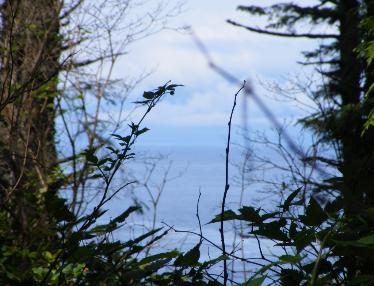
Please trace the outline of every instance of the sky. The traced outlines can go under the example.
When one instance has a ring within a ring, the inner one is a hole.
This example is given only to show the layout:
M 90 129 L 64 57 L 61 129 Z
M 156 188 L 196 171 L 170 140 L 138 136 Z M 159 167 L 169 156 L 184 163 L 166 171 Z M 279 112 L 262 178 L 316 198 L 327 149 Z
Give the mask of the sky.
M 229 83 L 209 67 L 206 60 L 189 34 L 169 29 L 137 42 L 129 47 L 129 55 L 119 61 L 114 71 L 114 77 L 121 78 L 127 75 L 136 75 L 148 70 L 154 71 L 135 88 L 130 101 L 139 100 L 144 91 L 151 90 L 169 81 L 185 85 L 177 89 L 175 95 L 166 97 L 153 111 L 144 124 L 151 130 L 140 137 L 136 147 L 152 152 L 160 152 L 169 154 L 169 159 L 173 161 L 172 177 L 184 170 L 184 175 L 168 183 L 160 199 L 158 213 L 158 223 L 163 221 L 180 228 L 196 229 L 195 207 L 198 196 L 201 190 L 201 216 L 203 223 L 208 222 L 218 211 L 224 187 L 224 155 L 227 137 L 227 125 L 235 94 L 240 87 Z M 311 71 L 296 63 L 303 60 L 302 51 L 311 50 L 317 43 L 303 39 L 285 39 L 255 34 L 225 23 L 228 18 L 242 23 L 256 25 L 257 21 L 246 14 L 236 10 L 236 6 L 250 2 L 243 0 L 186 0 L 182 12 L 169 23 L 174 27 L 189 26 L 204 44 L 216 64 L 228 71 L 240 80 L 247 80 L 252 86 L 257 96 L 263 100 L 274 114 L 280 123 L 287 123 L 290 134 L 295 135 L 297 131 L 292 124 L 306 112 L 293 102 L 281 102 L 278 94 L 265 88 L 266 83 L 276 82 L 287 87 L 293 87 L 291 80 L 301 84 Z M 233 120 L 232 143 L 237 144 L 241 142 L 240 130 L 245 125 L 253 132 L 259 131 L 275 134 L 273 127 L 250 98 L 239 93 L 238 104 Z M 240 192 L 230 177 L 231 188 L 228 197 L 228 204 L 238 204 Z M 246 191 L 245 202 L 260 198 L 258 188 L 250 186 Z M 123 209 L 128 200 L 120 199 L 112 202 L 111 211 L 115 212 Z M 155 177 L 157 186 L 168 162 L 160 163 Z M 217 238 L 217 227 L 213 225 L 203 227 L 213 239 Z M 137 196 L 143 201 L 150 204 L 148 194 L 137 189 Z M 240 154 L 234 147 L 230 158 L 240 162 Z M 275 1 L 250 1 L 266 5 Z M 235 175 L 235 170 L 231 166 L 230 175 Z M 150 220 L 146 215 L 141 219 Z M 244 110 L 247 117 L 243 116 Z
M 239 87 L 228 83 L 208 66 L 206 59 L 196 46 L 190 34 L 168 29 L 133 44 L 129 49 L 129 56 L 123 58 L 115 68 L 114 76 L 120 78 L 126 72 L 130 74 L 140 74 L 146 70 L 150 70 L 154 72 L 136 88 L 132 96 L 139 97 L 144 90 L 150 90 L 170 80 L 174 83 L 183 84 L 185 87 L 178 88 L 176 94 L 165 99 L 154 111 L 145 123 L 152 130 L 144 136 L 140 144 L 147 146 L 220 146 L 225 140 L 229 115 L 235 93 Z M 287 39 L 255 34 L 227 24 L 225 20 L 230 19 L 255 25 L 249 15 L 236 10 L 237 5 L 248 4 L 248 1 L 238 0 L 222 0 L 208 1 L 186 0 L 180 14 L 172 19 L 169 25 L 173 27 L 189 26 L 204 44 L 215 62 L 241 80 L 247 80 L 254 88 L 256 94 L 266 102 L 280 122 L 289 122 L 302 115 L 303 111 L 293 104 L 285 104 L 269 99 L 269 92 L 264 89 L 262 82 L 276 82 L 284 84 L 290 79 L 295 79 L 295 74 L 308 73 L 296 62 L 303 60 L 302 51 L 311 49 L 315 44 L 309 40 L 301 39 Z M 271 126 L 251 100 L 243 96 L 239 96 L 239 104 L 234 117 L 235 135 L 243 124 L 243 101 L 247 100 L 247 124 L 251 130 L 269 130 Z M 275 1 L 261 1 L 264 6 Z

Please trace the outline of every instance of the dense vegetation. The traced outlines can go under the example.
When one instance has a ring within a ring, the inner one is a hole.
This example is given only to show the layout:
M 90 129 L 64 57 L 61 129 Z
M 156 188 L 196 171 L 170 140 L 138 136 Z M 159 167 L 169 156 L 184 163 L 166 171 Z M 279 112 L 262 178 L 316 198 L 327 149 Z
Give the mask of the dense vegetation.
M 223 254 L 208 261 L 200 261 L 200 247 L 208 240 L 200 233 L 196 234 L 199 240 L 196 246 L 184 253 L 177 250 L 155 253 L 148 250 L 172 230 L 155 228 L 126 241 L 114 239 L 112 233 L 125 225 L 129 216 L 142 210 L 138 204 L 124 210 L 119 216 L 103 223 L 107 205 L 118 193 L 132 185 L 132 181 L 115 184 L 114 179 L 135 155 L 132 150 L 140 136 L 149 130 L 142 123 L 150 112 L 157 112 L 157 104 L 164 97 L 176 94 L 180 85 L 168 82 L 144 94 L 135 104 L 144 112 L 136 122 L 127 122 L 126 134 L 117 132 L 122 119 L 111 123 L 100 121 L 100 109 L 113 103 L 110 93 L 131 91 L 131 86 L 111 79 L 111 71 L 117 59 L 125 53 L 123 47 L 135 40 L 163 28 L 156 25 L 167 16 L 156 8 L 148 23 L 146 18 L 127 23 L 120 22 L 128 12 L 131 1 L 103 1 L 98 4 L 83 1 L 37 0 L 8 0 L 1 3 L 0 130 L 0 285 L 235 285 L 243 282 L 230 274 L 228 265 L 235 261 L 249 266 L 242 285 L 374 285 L 374 204 L 373 111 L 374 1 L 342 0 L 326 1 L 320 0 L 313 6 L 303 6 L 292 3 L 277 4 L 269 7 L 239 6 L 240 10 L 254 17 L 267 17 L 266 27 L 250 26 L 229 20 L 230 24 L 267 36 L 320 39 L 317 50 L 305 52 L 305 65 L 314 65 L 321 78 L 312 85 L 310 96 L 316 107 L 314 112 L 299 122 L 314 135 L 313 146 L 297 146 L 287 134 L 279 134 L 286 142 L 277 146 L 289 162 L 289 179 L 273 185 L 282 203 L 271 209 L 244 205 L 238 210 L 226 209 L 225 200 L 229 187 L 227 179 L 223 196 L 222 211 L 210 222 L 219 224 L 222 245 L 213 245 Z M 227 221 L 239 222 L 242 226 L 240 236 L 257 241 L 260 256 L 256 258 L 241 257 L 226 248 L 224 227 Z M 263 253 L 260 242 L 266 239 L 273 241 L 278 253 L 276 258 Z M 84 210 L 90 187 L 97 190 L 95 208 Z M 238 92 L 229 119 L 226 165 L 228 169 L 231 123 Z M 125 28 L 130 32 L 123 42 L 118 42 L 112 34 Z M 57 132 L 57 122 L 65 128 L 63 136 Z M 252 93 L 244 84 L 241 92 Z M 68 121 L 73 119 L 77 126 L 73 128 Z M 305 21 L 308 25 L 307 31 L 302 30 Z M 104 131 L 108 129 L 113 131 L 110 136 Z M 222 265 L 222 273 L 216 271 Z

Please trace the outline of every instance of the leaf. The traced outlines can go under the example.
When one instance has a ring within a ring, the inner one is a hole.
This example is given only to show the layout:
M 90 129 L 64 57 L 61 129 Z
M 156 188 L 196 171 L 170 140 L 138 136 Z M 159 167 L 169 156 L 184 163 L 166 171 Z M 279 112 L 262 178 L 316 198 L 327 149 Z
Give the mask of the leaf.
M 138 136 L 150 130 L 150 129 L 145 127 L 145 128 L 142 129 L 135 132 L 134 134 L 137 136 Z
M 324 258 L 321 258 L 318 262 L 317 274 L 329 273 L 331 273 L 332 269 L 332 266 L 331 262 Z M 317 261 L 314 261 L 310 263 L 302 266 L 302 269 L 307 272 L 312 273 L 312 272 L 315 267 L 315 263 L 316 265 Z
M 132 103 L 137 104 L 144 105 L 149 103 L 153 100 L 146 100 L 142 101 L 136 101 Z
M 305 212 L 305 215 L 301 215 L 299 216 L 302 222 L 307 225 L 310 226 L 318 226 L 322 224 L 327 218 L 327 216 L 317 201 L 312 197 L 310 200 Z
M 126 220 L 129 215 L 134 212 L 137 211 L 141 210 L 141 207 L 139 206 L 132 206 L 127 209 L 122 213 L 111 221 L 111 223 L 121 223 Z
M 173 251 L 165 252 L 166 253 L 161 253 L 149 256 L 143 259 L 137 263 L 138 266 L 146 264 L 162 259 L 169 258 L 174 258 L 181 254 L 178 251 L 174 250 Z
M 175 90 L 176 87 L 180 87 L 185 85 L 179 84 L 171 84 L 167 86 L 166 89 L 169 90 Z
M 95 149 L 88 149 L 86 150 L 85 150 L 84 154 L 85 156 L 87 161 L 93 163 L 95 163 L 96 164 L 99 160 L 97 156 L 95 154 L 94 156 Z
M 261 223 L 262 221 L 262 219 L 260 215 L 259 214 L 259 210 L 256 210 L 252 207 L 244 206 L 239 210 L 241 214 L 241 219 L 248 221 L 257 223 Z
M 282 268 L 280 277 L 281 283 L 281 285 L 286 286 L 298 286 L 303 284 L 301 283 L 304 277 L 303 272 L 295 270 L 296 269 L 283 269 Z
M 315 241 L 314 232 L 313 230 L 309 229 L 304 229 L 301 231 L 296 233 L 293 239 L 294 240 L 297 252 L 300 253 L 305 247 L 309 245 L 313 242 Z
M 374 245 L 374 234 L 372 234 L 372 235 L 361 238 L 358 240 L 357 241 L 358 243 L 366 245 Z
M 173 258 L 168 258 L 164 259 L 158 260 L 148 265 L 144 268 L 147 272 L 148 273 L 153 273 L 165 267 L 172 259 Z
M 227 221 L 236 219 L 240 219 L 240 216 L 236 214 L 236 213 L 231 210 L 228 210 L 223 213 L 223 221 Z M 217 214 L 214 219 L 209 222 L 208 224 L 213 223 L 220 222 L 221 220 L 221 214 Z
M 298 188 L 298 189 L 292 192 L 287 198 L 281 206 L 283 209 L 283 211 L 288 211 L 290 206 L 291 206 L 292 201 L 295 199 L 299 192 L 300 192 L 301 188 Z
M 297 225 L 293 222 L 291 222 L 291 225 L 290 225 L 288 233 L 289 233 L 289 237 L 292 239 L 294 238 L 297 233 Z
M 266 213 L 262 215 L 262 221 L 265 221 L 269 219 L 272 219 L 281 214 L 281 212 L 269 212 L 271 213 Z
M 245 286 L 258 286 L 262 285 L 262 284 L 266 278 L 266 276 L 261 276 L 263 277 L 256 278 L 252 278 L 245 282 L 245 283 L 240 284 L 238 285 Z
M 200 267 L 204 269 L 219 262 L 224 260 L 228 260 L 229 258 L 228 256 L 224 255 L 220 255 L 219 257 L 206 261 L 203 262 Z
M 155 93 L 153 92 L 147 91 L 143 93 L 143 97 L 146 99 L 153 99 L 155 97 Z
M 106 146 L 108 147 L 104 147 L 112 152 L 110 153 L 114 153 L 114 154 L 118 153 L 118 150 L 117 150 L 110 146 Z
M 304 258 L 299 255 L 283 255 L 279 257 L 279 260 L 282 262 L 286 263 L 295 264 L 299 262 Z
M 112 136 L 119 140 L 122 140 L 122 136 L 118 134 L 112 133 L 111 136 Z
M 363 129 L 361 135 L 362 137 L 368 129 L 372 126 L 374 125 L 374 110 L 373 108 L 370 112 L 367 120 L 364 124 Z M 369 94 L 370 93 L 374 90 L 374 84 L 372 84 L 366 94 L 367 98 Z
M 257 234 L 267 238 L 282 241 L 287 241 L 289 240 L 287 236 L 287 235 L 280 229 L 286 225 L 286 223 L 285 219 L 282 219 L 268 223 L 264 223 L 260 225 L 259 229 L 252 232 L 253 234 Z
M 116 224 L 110 224 L 111 223 L 107 224 L 99 225 L 95 226 L 92 230 L 89 230 L 93 233 L 100 235 L 110 232 L 111 232 L 116 229 Z
M 177 266 L 193 266 L 197 264 L 200 257 L 200 243 L 197 244 L 197 245 L 183 255 L 181 255 L 175 260 L 174 265 Z
M 132 240 L 129 240 L 126 242 L 124 244 L 125 247 L 129 247 L 133 246 L 133 245 L 138 243 L 149 237 L 150 237 L 160 231 L 163 228 L 157 228 L 155 229 L 154 229 Z

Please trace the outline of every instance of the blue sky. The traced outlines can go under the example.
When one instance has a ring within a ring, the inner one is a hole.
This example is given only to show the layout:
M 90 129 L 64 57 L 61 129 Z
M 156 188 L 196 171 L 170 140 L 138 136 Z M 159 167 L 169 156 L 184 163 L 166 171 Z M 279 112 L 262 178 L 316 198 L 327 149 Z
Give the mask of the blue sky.
M 143 137 L 143 144 L 149 146 L 171 145 L 218 146 L 225 140 L 227 122 L 234 94 L 239 88 L 228 83 L 208 67 L 206 60 L 196 47 L 190 35 L 172 30 L 167 30 L 135 43 L 130 48 L 130 54 L 118 63 L 114 75 L 120 78 L 125 74 L 141 74 L 146 69 L 155 71 L 137 87 L 133 96 L 141 96 L 143 90 L 151 89 L 170 80 L 175 83 L 183 84 L 174 97 L 169 97 L 157 107 L 146 123 L 152 131 Z M 294 75 L 306 72 L 296 62 L 303 59 L 301 51 L 311 49 L 315 43 L 301 39 L 284 39 L 254 34 L 225 23 L 228 18 L 244 23 L 256 24 L 247 14 L 235 10 L 238 5 L 250 2 L 242 0 L 222 0 L 208 1 L 186 0 L 182 13 L 171 21 L 170 26 L 190 26 L 204 43 L 216 63 L 229 71 L 241 80 L 250 80 L 256 92 L 270 107 L 281 122 L 293 120 L 303 113 L 295 104 L 282 104 L 267 97 L 268 93 L 259 82 L 275 81 L 286 84 L 287 78 L 294 79 Z M 271 127 L 258 109 L 249 100 L 248 123 L 251 130 L 265 130 Z M 234 123 L 238 126 L 242 125 L 243 97 L 239 102 Z M 275 1 L 261 1 L 264 6 Z
M 166 188 L 160 201 L 158 220 L 167 222 L 183 228 L 197 228 L 197 222 L 193 221 L 196 203 L 199 189 L 202 193 L 201 204 L 203 222 L 208 222 L 217 211 L 224 187 L 224 151 L 226 146 L 227 124 L 235 93 L 239 87 L 231 85 L 210 69 L 204 57 L 197 48 L 190 35 L 172 30 L 166 30 L 136 43 L 130 47 L 129 54 L 117 64 L 114 75 L 118 78 L 140 74 L 147 70 L 155 71 L 135 89 L 130 102 L 140 97 L 144 90 L 150 90 L 170 80 L 185 86 L 178 89 L 175 95 L 167 98 L 157 106 L 145 124 L 150 130 L 139 139 L 138 146 L 146 148 L 149 152 L 160 152 L 171 153 L 169 159 L 173 160 L 173 175 L 189 166 L 182 177 L 171 182 Z M 254 34 L 227 24 L 226 19 L 232 19 L 244 23 L 257 24 L 246 14 L 236 11 L 236 6 L 249 3 L 244 0 L 186 0 L 183 12 L 171 22 L 172 26 L 190 26 L 203 42 L 216 63 L 232 73 L 240 80 L 249 80 L 258 96 L 266 103 L 280 122 L 293 122 L 306 113 L 294 102 L 283 103 L 269 98 L 278 95 L 265 89 L 262 83 L 275 81 L 289 87 L 294 85 L 288 81 L 300 83 L 310 72 L 296 63 L 304 59 L 300 51 L 311 50 L 316 43 L 309 40 L 299 39 L 285 39 Z M 271 125 L 250 99 L 241 96 L 234 119 L 233 143 L 240 142 L 239 129 L 243 124 L 243 100 L 247 100 L 247 124 L 251 131 L 267 131 L 271 134 Z M 228 199 L 230 203 L 238 201 L 238 188 L 232 181 Z M 246 192 L 246 202 L 258 197 L 258 188 L 252 186 Z M 124 200 L 113 201 L 113 210 L 123 209 Z M 230 158 L 240 161 L 240 155 L 234 147 Z M 249 1 L 266 5 L 276 1 Z M 147 203 L 147 195 L 137 192 L 141 199 Z M 217 231 L 216 226 L 211 225 L 205 229 Z M 302 102 L 306 100 L 304 95 L 297 94 Z M 230 176 L 235 175 L 233 166 L 230 170 Z M 290 132 L 295 134 L 294 129 L 290 128 Z M 301 0 L 303 4 L 311 1 Z M 218 237 L 216 232 L 212 237 Z M 300 76 L 300 81 L 295 75 Z

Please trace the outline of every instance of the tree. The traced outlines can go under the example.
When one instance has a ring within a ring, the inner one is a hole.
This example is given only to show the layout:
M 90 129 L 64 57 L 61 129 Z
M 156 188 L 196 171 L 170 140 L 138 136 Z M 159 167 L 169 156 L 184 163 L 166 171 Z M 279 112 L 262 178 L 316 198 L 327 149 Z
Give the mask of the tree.
M 280 257 L 280 263 L 275 263 L 280 269 L 280 279 L 276 283 L 284 285 L 300 285 L 308 281 L 314 285 L 321 283 L 332 283 L 337 286 L 346 283 L 362 283 L 367 280 L 372 282 L 372 267 L 373 263 L 372 236 L 374 228 L 374 220 L 372 209 L 374 204 L 373 175 L 374 166 L 373 153 L 374 133 L 371 127 L 362 135 L 365 123 L 374 104 L 372 94 L 369 89 L 373 82 L 373 66 L 367 63 L 357 51 L 359 46 L 372 42 L 374 34 L 360 24 L 373 15 L 374 1 L 341 0 L 337 1 L 321 1 L 309 6 L 292 3 L 275 4 L 269 7 L 251 6 L 239 6 L 239 10 L 254 16 L 266 17 L 268 21 L 266 27 L 249 26 L 230 20 L 230 24 L 261 34 L 281 37 L 319 39 L 321 43 L 316 50 L 303 53 L 306 58 L 305 65 L 314 65 L 321 77 L 312 95 L 318 111 L 302 119 L 301 123 L 312 131 L 317 138 L 316 145 L 328 147 L 329 152 L 308 155 L 298 160 L 311 163 L 310 167 L 316 173 L 323 169 L 331 170 L 328 177 L 323 171 L 318 174 L 318 181 L 303 181 L 311 191 L 308 201 L 304 207 L 302 194 L 306 186 L 299 184 L 282 204 L 276 213 L 260 215 L 260 210 L 251 209 L 252 215 L 248 216 L 249 210 L 242 208 L 239 218 L 250 222 L 255 229 L 251 233 L 275 240 L 279 246 L 283 246 L 287 254 L 287 247 L 294 247 L 297 255 L 290 257 Z M 302 24 L 308 23 L 307 31 L 303 31 Z M 282 267 L 282 263 L 292 265 L 286 268 Z M 324 203 L 316 198 L 323 196 Z M 270 217 L 273 221 L 265 223 Z M 296 201 L 298 196 L 302 201 Z
M 1 31 L 1 68 L 0 75 L 2 84 L 1 93 L 1 123 L 0 127 L 1 141 L 1 203 L 8 211 L 2 219 L 6 220 L 13 232 L 6 240 L 16 239 L 22 243 L 23 247 L 28 247 L 43 240 L 47 243 L 51 242 L 51 237 L 41 231 L 30 238 L 31 229 L 45 229 L 53 225 L 54 215 L 50 214 L 45 203 L 45 199 L 56 200 L 56 191 L 51 184 L 51 177 L 57 158 L 54 139 L 55 129 L 55 116 L 54 101 L 57 91 L 57 77 L 61 68 L 60 59 L 62 47 L 62 42 L 60 36 L 60 21 L 59 16 L 61 8 L 60 1 L 41 1 L 33 2 L 25 1 L 5 1 L 1 7 L 2 26 Z
M 200 281 L 201 271 L 188 273 L 194 267 L 198 268 L 199 251 L 196 247 L 192 253 L 192 260 L 177 251 L 149 255 L 149 248 L 169 231 L 154 228 L 128 241 L 112 239 L 112 233 L 124 225 L 131 214 L 139 210 L 139 206 L 132 206 L 108 222 L 100 225 L 96 222 L 105 212 L 104 206 L 120 191 L 129 186 L 131 182 L 121 182 L 121 186 L 113 185 L 113 179 L 123 164 L 135 156 L 130 151 L 137 138 L 149 129 L 140 126 L 143 120 L 165 94 L 173 94 L 179 85 L 167 83 L 151 91 L 145 92 L 142 100 L 137 103 L 146 111 L 137 123 L 125 121 L 124 135 L 101 133 L 101 128 L 112 129 L 114 134 L 125 118 L 120 117 L 114 122 L 104 122 L 101 118 L 102 109 L 113 101 L 110 94 L 120 81 L 111 77 L 114 65 L 130 43 L 164 28 L 165 21 L 177 11 L 174 7 L 166 11 L 164 6 L 158 5 L 143 17 L 132 19 L 127 15 L 134 1 L 110 1 L 10 0 L 1 2 L 0 75 L 1 83 L 0 112 L 0 152 L 1 156 L 0 171 L 0 285 L 124 285 L 140 285 L 146 283 L 170 283 L 187 279 Z M 85 190 L 90 181 L 96 187 L 98 204 L 90 211 L 83 212 L 81 206 L 86 203 Z M 122 106 L 127 94 L 143 76 L 130 83 L 124 83 L 119 105 Z M 65 140 L 70 143 L 71 153 L 61 150 L 58 140 Z M 158 275 L 159 268 L 174 267 L 175 273 L 165 271 Z M 120 39 L 113 35 L 119 31 L 126 31 L 127 35 Z M 73 116 L 80 119 L 74 127 L 68 120 Z M 70 191 L 67 199 L 63 199 L 60 192 L 64 189 Z M 99 149 L 104 146 L 108 147 L 105 151 Z

